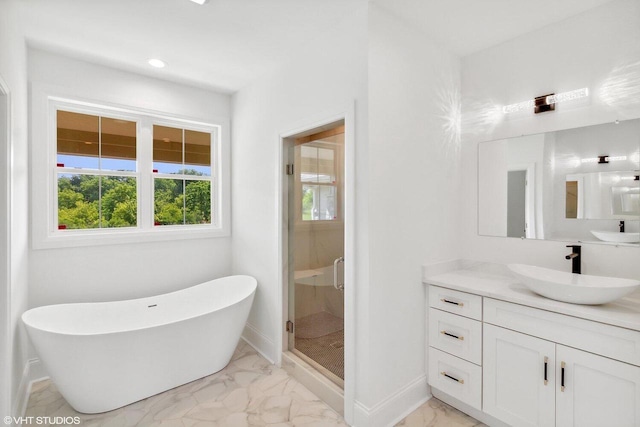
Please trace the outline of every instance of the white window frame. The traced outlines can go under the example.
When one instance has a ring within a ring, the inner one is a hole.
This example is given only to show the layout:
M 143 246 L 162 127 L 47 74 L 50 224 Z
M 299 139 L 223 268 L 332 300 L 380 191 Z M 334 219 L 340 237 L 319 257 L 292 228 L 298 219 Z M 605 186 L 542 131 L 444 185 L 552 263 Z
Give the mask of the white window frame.
M 32 204 L 47 209 L 32 209 L 33 249 L 39 249 L 114 244 L 217 237 L 225 237 L 230 235 L 229 219 L 230 215 L 229 191 L 230 187 L 228 122 L 210 123 L 148 111 L 46 95 L 45 118 L 34 114 L 34 124 L 39 119 L 47 125 L 35 126 L 33 138 L 45 137 L 47 149 L 32 153 Z M 168 126 L 188 130 L 211 133 L 211 177 L 188 177 L 190 179 L 211 181 L 211 224 L 154 225 L 154 178 L 166 178 L 179 179 L 169 174 L 153 173 L 153 125 Z M 136 122 L 136 173 L 87 169 L 76 169 L 57 166 L 57 110 L 132 121 Z M 137 227 L 58 230 L 58 173 L 118 176 L 135 176 L 137 185 Z

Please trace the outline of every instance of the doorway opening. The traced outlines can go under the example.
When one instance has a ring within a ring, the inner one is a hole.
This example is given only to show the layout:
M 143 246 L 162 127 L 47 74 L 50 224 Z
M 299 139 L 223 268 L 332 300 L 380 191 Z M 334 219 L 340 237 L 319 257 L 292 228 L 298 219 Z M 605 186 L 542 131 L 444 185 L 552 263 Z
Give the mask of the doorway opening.
M 530 164 L 514 164 L 509 167 L 507 175 L 507 237 L 530 238 L 541 238 L 541 233 L 538 232 L 539 223 L 537 219 L 536 210 L 537 208 L 535 200 L 536 184 L 535 163 Z

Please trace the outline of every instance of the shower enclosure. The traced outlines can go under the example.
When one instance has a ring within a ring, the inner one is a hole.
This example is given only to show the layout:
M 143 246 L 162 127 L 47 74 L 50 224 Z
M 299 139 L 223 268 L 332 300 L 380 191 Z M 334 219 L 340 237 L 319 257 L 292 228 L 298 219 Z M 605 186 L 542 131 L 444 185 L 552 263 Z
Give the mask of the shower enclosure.
M 288 346 L 289 350 L 312 366 L 340 387 L 344 386 L 344 238 L 343 202 L 344 192 L 344 125 L 340 123 L 308 135 L 298 136 L 289 151 L 288 181 L 289 255 L 289 299 Z

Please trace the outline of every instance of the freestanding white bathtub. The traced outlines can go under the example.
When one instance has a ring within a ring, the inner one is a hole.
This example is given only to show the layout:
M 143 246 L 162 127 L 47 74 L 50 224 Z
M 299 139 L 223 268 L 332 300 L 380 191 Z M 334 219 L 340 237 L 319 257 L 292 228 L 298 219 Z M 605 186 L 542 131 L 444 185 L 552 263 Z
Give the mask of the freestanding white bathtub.
M 251 276 L 230 276 L 159 296 L 115 302 L 62 304 L 39 307 L 26 312 L 21 316 L 30 338 L 45 368 L 62 395 L 73 408 L 82 413 L 99 413 L 115 409 L 219 371 L 229 363 L 246 322 L 258 282 Z

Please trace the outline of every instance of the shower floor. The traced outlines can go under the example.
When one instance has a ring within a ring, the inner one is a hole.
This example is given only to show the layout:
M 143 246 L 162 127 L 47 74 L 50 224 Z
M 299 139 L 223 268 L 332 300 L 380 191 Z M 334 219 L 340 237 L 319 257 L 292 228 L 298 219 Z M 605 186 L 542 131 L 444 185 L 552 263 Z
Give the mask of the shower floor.
M 327 312 L 322 311 L 296 319 L 295 326 L 295 349 L 303 354 L 330 372 L 341 380 L 344 380 L 344 319 Z
M 295 333 L 296 339 L 309 339 L 318 338 L 342 330 L 344 327 L 344 320 L 325 311 L 318 312 L 296 319 L 295 326 Z

